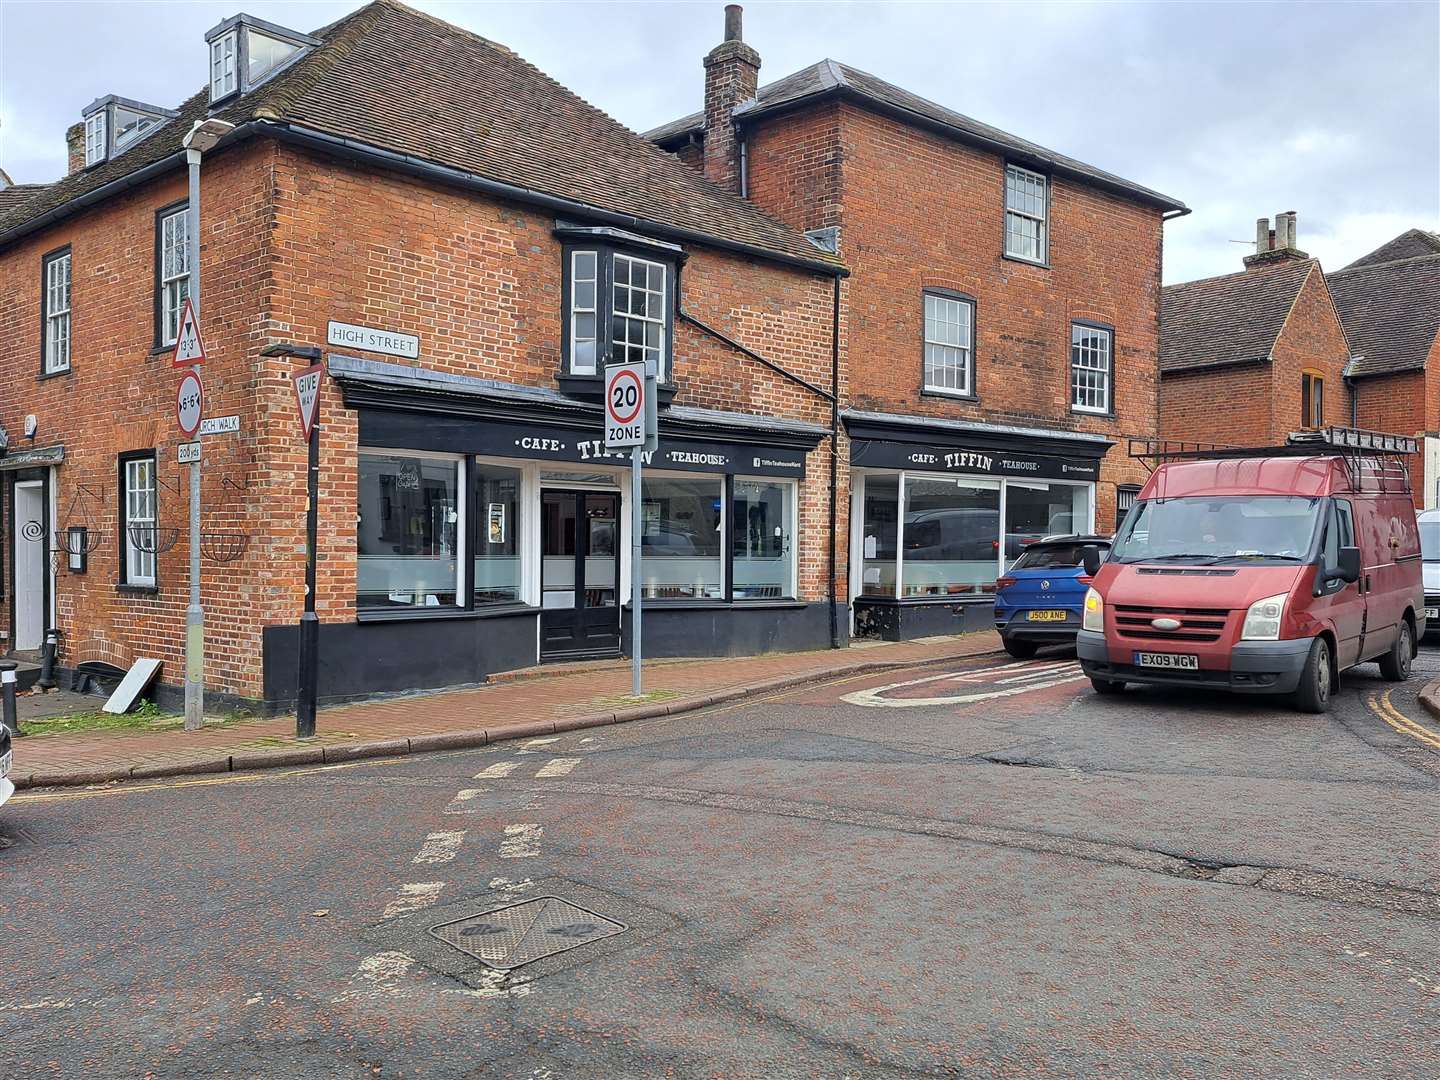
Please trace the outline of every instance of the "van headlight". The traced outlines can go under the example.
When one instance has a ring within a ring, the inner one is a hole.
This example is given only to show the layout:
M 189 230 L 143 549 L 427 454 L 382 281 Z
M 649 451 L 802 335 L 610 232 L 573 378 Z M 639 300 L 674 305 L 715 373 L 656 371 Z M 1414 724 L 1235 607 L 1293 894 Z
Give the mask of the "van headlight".
M 1242 640 L 1278 640 L 1288 594 L 1279 594 L 1253 602 L 1247 611 L 1241 634 Z
M 1102 597 L 1094 587 L 1087 589 L 1084 600 L 1082 619 L 1082 630 L 1103 633 L 1103 621 L 1104 603 Z

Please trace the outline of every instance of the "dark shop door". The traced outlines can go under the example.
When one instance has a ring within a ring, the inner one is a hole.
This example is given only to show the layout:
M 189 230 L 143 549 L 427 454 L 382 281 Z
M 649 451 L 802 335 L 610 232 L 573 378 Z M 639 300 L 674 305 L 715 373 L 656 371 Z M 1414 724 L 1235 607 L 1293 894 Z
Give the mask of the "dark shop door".
M 619 563 L 619 495 L 606 493 L 546 490 L 542 494 L 542 577 L 541 658 L 546 660 L 618 655 L 620 651 Z

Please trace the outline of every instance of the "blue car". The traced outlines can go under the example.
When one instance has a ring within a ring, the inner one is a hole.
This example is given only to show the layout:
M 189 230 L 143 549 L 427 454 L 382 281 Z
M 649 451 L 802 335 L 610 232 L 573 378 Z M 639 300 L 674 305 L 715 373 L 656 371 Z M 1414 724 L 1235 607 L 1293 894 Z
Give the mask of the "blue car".
M 1006 651 L 1016 658 L 1031 658 L 1042 644 L 1073 643 L 1081 624 L 1083 601 L 1090 582 L 1082 567 L 1084 549 L 1094 546 L 1103 558 L 1111 543 L 1107 536 L 1072 536 L 1046 538 L 1029 544 L 1007 572 L 997 580 L 994 613 L 995 625 Z

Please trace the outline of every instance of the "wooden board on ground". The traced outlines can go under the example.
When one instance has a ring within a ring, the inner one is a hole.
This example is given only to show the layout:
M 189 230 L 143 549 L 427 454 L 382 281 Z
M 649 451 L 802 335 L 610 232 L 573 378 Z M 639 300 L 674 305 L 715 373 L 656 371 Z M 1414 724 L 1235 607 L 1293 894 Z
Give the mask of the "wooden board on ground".
M 162 663 L 157 659 L 139 657 L 131 667 L 122 681 L 103 706 L 103 711 L 115 714 L 127 713 L 156 676 Z

